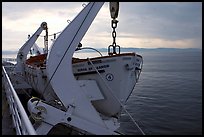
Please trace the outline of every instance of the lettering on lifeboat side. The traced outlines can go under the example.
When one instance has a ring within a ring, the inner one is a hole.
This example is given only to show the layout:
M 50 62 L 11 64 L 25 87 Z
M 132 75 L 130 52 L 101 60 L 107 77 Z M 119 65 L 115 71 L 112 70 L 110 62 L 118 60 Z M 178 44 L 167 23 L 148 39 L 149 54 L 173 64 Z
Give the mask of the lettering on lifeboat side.
M 78 67 L 77 72 L 82 72 L 92 70 L 94 69 L 91 67 L 86 68 L 88 67 L 86 67 L 82 67 L 84 68 L 79 68 Z M 105 64 L 107 65 L 96 66 L 96 68 L 97 70 L 106 68 L 110 67 L 109 64 Z
M 77 71 L 77 73 L 74 73 L 75 76 L 78 75 L 93 74 L 97 73 L 94 69 L 93 67 L 81 67 L 83 68 L 78 68 Z M 105 64 L 105 65 L 96 66 L 96 69 L 100 72 L 98 73 L 102 73 L 105 72 L 105 68 L 109 68 L 111 66 L 109 64 Z

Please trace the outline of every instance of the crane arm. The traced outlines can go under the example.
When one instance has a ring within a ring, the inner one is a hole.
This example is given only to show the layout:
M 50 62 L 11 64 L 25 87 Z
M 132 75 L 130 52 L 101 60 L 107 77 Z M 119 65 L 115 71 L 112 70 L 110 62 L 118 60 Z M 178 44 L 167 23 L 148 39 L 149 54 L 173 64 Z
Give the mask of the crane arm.
M 16 71 L 21 72 L 23 72 L 23 65 L 31 48 L 34 44 L 39 36 L 43 30 L 47 30 L 47 24 L 46 22 L 42 22 L 40 26 L 37 30 L 30 38 L 19 50 L 17 56 L 17 58 Z

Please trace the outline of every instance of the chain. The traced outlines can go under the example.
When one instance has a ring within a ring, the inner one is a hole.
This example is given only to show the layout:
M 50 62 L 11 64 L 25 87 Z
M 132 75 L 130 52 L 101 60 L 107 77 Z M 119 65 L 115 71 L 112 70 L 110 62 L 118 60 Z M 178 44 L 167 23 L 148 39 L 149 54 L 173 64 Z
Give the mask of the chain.
M 116 46 L 116 39 L 115 41 L 116 37 L 116 31 L 115 30 L 117 26 L 118 21 L 116 20 L 112 20 L 112 26 L 113 30 L 112 34 L 113 40 L 113 44 L 111 45 Z
M 119 55 L 120 53 L 120 46 L 118 45 L 116 45 L 116 31 L 115 30 L 117 26 L 118 21 L 114 19 L 111 21 L 111 26 L 113 29 L 112 35 L 113 39 L 113 41 L 112 46 L 111 44 L 108 48 L 108 54 L 110 55 L 117 54 L 116 49 L 118 46 L 119 50 Z M 113 48 L 113 52 L 110 51 L 111 46 Z

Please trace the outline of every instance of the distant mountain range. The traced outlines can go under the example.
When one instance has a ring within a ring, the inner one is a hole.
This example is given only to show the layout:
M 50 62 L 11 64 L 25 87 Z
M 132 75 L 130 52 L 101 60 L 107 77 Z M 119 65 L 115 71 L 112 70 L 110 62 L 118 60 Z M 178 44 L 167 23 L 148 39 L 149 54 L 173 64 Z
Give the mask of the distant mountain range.
M 202 49 L 196 48 L 186 48 L 182 49 L 178 48 L 135 48 L 129 47 L 131 48 L 125 48 L 121 47 L 121 52 L 139 52 L 154 51 L 164 51 L 162 52 L 169 51 L 202 51 Z M 18 51 L 14 51 L 2 50 L 2 54 L 17 54 Z M 103 52 L 107 52 L 107 48 L 96 48 L 98 51 Z M 83 52 L 96 52 L 93 50 L 83 50 Z
M 18 51 L 14 51 L 2 50 L 2 54 L 17 54 Z
M 190 51 L 200 51 L 203 49 L 195 48 L 186 48 L 182 49 L 178 48 L 122 48 L 122 46 L 120 50 L 123 52 L 128 52 L 143 51 L 141 52 L 150 51 L 183 51 L 181 50 Z M 99 48 L 101 49 L 96 49 L 99 50 L 101 52 L 105 52 L 108 50 L 105 48 Z

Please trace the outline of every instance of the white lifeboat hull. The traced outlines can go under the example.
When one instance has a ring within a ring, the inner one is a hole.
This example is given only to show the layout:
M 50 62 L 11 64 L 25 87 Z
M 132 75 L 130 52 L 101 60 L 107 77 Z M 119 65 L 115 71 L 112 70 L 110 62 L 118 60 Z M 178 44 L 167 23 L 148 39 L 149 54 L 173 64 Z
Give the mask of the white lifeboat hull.
M 88 59 L 79 59 L 73 58 L 72 62 L 73 74 L 77 80 L 95 80 L 103 96 L 103 99 L 97 100 L 92 101 L 93 106 L 95 107 L 97 111 L 107 116 L 117 116 L 121 110 L 121 106 L 120 101 L 123 105 L 125 103 L 132 92 L 135 85 L 137 81 L 140 70 L 136 69 L 141 67 L 142 60 L 141 56 L 134 53 L 126 53 L 110 56 L 99 57 L 90 59 L 91 63 Z M 48 81 L 46 74 L 46 68 L 45 64 L 43 65 L 44 60 L 46 56 L 44 55 L 40 55 L 27 60 L 27 64 L 25 68 L 25 73 L 27 78 L 27 82 L 40 94 L 42 95 L 47 102 L 57 99 L 56 95 Z M 66 83 L 69 84 L 69 82 Z

